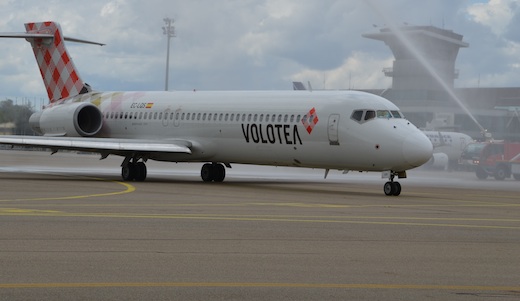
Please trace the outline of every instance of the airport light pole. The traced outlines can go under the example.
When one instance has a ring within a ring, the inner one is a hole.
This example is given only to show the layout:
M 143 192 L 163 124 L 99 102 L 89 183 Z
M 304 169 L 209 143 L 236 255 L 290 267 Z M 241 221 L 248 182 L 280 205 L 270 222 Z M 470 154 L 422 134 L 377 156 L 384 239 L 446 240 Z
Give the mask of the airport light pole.
M 166 63 L 165 84 L 165 91 L 168 91 L 169 71 L 169 63 L 170 45 L 170 41 L 172 37 L 175 37 L 175 28 L 171 24 L 175 21 L 174 20 L 167 17 L 162 20 L 165 22 L 165 26 L 162 27 L 163 31 L 163 34 L 167 36 L 167 48 Z

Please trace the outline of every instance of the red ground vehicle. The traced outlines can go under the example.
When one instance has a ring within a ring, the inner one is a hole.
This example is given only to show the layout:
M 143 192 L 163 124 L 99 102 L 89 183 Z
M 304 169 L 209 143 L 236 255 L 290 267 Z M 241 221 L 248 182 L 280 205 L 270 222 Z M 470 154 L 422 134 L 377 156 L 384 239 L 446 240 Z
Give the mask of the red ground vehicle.
M 489 176 L 494 176 L 496 180 L 503 180 L 512 176 L 517 180 L 520 180 L 520 143 L 499 140 L 495 141 L 477 142 L 468 144 L 460 157 L 464 160 L 472 160 L 472 164 L 476 166 L 476 176 L 480 179 L 485 179 Z

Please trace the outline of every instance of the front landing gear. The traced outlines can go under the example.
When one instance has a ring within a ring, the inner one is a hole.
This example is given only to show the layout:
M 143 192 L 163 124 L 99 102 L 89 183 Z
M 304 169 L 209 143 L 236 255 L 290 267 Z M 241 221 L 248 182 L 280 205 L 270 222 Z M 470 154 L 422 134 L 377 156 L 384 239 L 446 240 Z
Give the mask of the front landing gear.
M 399 182 L 398 182 L 389 181 L 384 184 L 384 191 L 385 195 L 390 196 L 396 196 L 400 195 L 401 191 L 401 186 Z
M 406 172 L 398 172 L 390 171 L 389 174 L 383 173 L 383 176 L 390 179 L 391 180 L 385 183 L 383 188 L 385 195 L 390 196 L 396 196 L 400 195 L 401 191 L 401 186 L 399 182 L 394 182 L 394 179 L 396 175 L 400 178 L 406 178 Z

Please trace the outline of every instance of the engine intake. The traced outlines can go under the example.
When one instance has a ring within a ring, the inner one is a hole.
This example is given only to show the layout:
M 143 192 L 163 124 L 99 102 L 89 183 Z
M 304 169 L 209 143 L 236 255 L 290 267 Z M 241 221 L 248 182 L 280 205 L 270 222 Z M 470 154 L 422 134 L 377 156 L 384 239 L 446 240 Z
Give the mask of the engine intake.
M 30 117 L 29 122 L 34 131 L 43 135 L 56 136 L 69 136 L 73 137 L 84 136 L 91 136 L 95 135 L 101 130 L 103 123 L 103 116 L 99 109 L 94 105 L 90 103 L 79 103 L 70 103 L 58 105 L 48 108 L 40 112 L 35 113 Z

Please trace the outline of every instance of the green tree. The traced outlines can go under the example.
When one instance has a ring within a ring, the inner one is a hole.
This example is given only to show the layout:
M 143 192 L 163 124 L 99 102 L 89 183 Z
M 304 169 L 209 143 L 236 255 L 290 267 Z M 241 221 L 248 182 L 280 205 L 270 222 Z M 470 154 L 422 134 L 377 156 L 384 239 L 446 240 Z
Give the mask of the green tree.
M 15 125 L 15 134 L 26 135 L 32 134 L 32 132 L 28 122 L 30 116 L 35 112 L 30 105 L 15 105 L 12 99 L 7 99 L 0 102 L 0 123 L 13 122 Z

